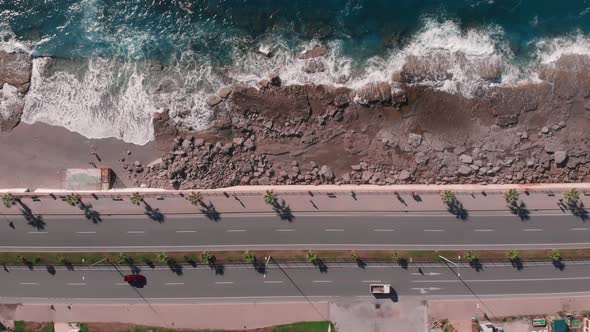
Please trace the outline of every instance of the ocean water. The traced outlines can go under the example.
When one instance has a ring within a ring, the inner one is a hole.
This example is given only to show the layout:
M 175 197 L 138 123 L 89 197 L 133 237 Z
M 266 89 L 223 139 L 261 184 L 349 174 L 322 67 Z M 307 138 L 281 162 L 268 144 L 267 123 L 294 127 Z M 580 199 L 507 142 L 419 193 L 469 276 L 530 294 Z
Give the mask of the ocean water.
M 150 121 L 152 113 L 168 109 L 173 117 L 187 127 L 198 129 L 206 128 L 211 114 L 205 104 L 206 96 L 225 84 L 236 82 L 252 84 L 272 72 L 278 72 L 286 84 L 315 83 L 357 87 L 372 81 L 390 81 L 408 61 L 417 59 L 422 71 L 433 72 L 417 84 L 430 84 L 433 88 L 472 97 L 474 91 L 484 86 L 535 81 L 538 64 L 551 64 L 564 54 L 590 54 L 590 0 L 321 0 L 0 0 L 0 49 L 30 52 L 35 58 L 31 89 L 25 99 L 24 122 L 31 123 L 39 121 L 62 126 L 91 138 L 115 137 L 140 145 L 154 139 Z M 306 61 L 296 58 L 300 52 L 317 44 L 327 45 L 329 51 L 324 59 L 325 71 L 311 74 L 303 71 Z M 271 58 L 257 53 L 259 49 L 272 49 Z

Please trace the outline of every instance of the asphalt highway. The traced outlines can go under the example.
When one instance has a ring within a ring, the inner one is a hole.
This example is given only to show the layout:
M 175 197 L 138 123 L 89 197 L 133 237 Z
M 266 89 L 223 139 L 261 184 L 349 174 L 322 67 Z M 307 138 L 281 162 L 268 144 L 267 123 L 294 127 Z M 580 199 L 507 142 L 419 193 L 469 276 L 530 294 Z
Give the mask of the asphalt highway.
M 100 301 L 134 303 L 156 301 L 206 301 L 212 299 L 223 301 L 266 299 L 310 299 L 324 297 L 372 297 L 369 291 L 369 283 L 390 283 L 395 290 L 392 301 L 407 296 L 431 297 L 468 296 L 521 296 L 559 293 L 564 294 L 589 292 L 588 283 L 590 279 L 590 262 L 566 263 L 564 270 L 555 269 L 554 265 L 541 263 L 525 266 L 521 271 L 507 264 L 486 265 L 478 272 L 464 264 L 452 268 L 443 264 L 411 265 L 406 269 L 394 264 L 371 265 L 361 268 L 353 264 L 328 264 L 325 272 L 311 265 L 301 264 L 278 266 L 271 261 L 265 275 L 249 265 L 231 265 L 223 267 L 217 274 L 208 266 L 184 267 L 180 273 L 175 273 L 165 267 L 139 267 L 140 271 L 147 279 L 147 284 L 142 288 L 134 288 L 123 281 L 123 275 L 130 273 L 129 267 L 99 266 L 82 268 L 78 267 L 71 271 L 59 267 L 52 275 L 43 266 L 30 270 L 25 267 L 7 267 L 5 271 L 0 271 L 2 282 L 0 286 L 1 301 L 10 302 L 16 299 L 20 301 L 56 301 L 69 302 Z
M 467 220 L 461 220 L 443 212 L 426 214 L 349 213 L 345 214 L 313 213 L 295 215 L 291 221 L 283 220 L 273 214 L 228 214 L 215 221 L 198 214 L 192 215 L 170 215 L 160 222 L 151 220 L 144 215 L 124 216 L 103 216 L 99 222 L 94 223 L 81 216 L 45 216 L 33 225 L 22 216 L 3 216 L 3 221 L 0 225 L 0 250 L 7 251 L 145 251 L 290 249 L 314 248 L 319 249 L 492 249 L 575 248 L 590 247 L 590 226 L 573 216 L 560 212 L 531 214 L 530 219 L 523 221 L 509 213 L 472 214 Z

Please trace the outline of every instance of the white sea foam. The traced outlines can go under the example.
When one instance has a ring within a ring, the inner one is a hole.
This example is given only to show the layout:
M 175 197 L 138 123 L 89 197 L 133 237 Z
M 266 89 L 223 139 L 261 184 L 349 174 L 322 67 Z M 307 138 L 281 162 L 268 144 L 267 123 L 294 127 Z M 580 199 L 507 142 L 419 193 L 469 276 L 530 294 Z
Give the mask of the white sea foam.
M 571 36 L 540 40 L 536 44 L 537 54 L 537 59 L 540 64 L 550 64 L 556 62 L 561 56 L 574 54 L 590 56 L 590 38 L 580 33 Z

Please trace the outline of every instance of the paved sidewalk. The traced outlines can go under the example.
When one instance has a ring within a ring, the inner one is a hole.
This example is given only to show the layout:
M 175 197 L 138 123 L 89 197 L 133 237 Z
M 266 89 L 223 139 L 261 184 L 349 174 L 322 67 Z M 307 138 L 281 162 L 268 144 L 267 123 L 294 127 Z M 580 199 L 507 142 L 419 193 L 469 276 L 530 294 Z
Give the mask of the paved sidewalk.
M 504 191 L 515 186 L 469 186 L 294 186 L 269 187 L 278 195 L 278 201 L 293 212 L 361 212 L 372 211 L 395 212 L 443 212 L 447 210 L 440 198 L 440 190 L 453 189 L 458 199 L 468 212 L 479 211 L 508 211 L 503 195 Z M 236 187 L 224 189 L 201 191 L 208 209 L 223 213 L 273 213 L 273 207 L 264 202 L 265 187 Z M 527 191 L 521 189 L 520 197 L 530 211 L 559 210 L 558 201 L 566 188 L 575 186 L 582 193 L 581 198 L 585 206 L 590 205 L 590 184 L 535 186 Z M 87 193 L 80 193 L 83 202 L 103 215 L 114 214 L 142 214 L 146 212 L 146 206 L 142 204 L 138 206 L 131 204 L 128 193 L 101 192 L 94 195 Z M 164 214 L 182 213 L 186 214 L 201 213 L 207 208 L 200 206 L 192 206 L 186 197 L 190 191 L 142 192 L 149 209 L 157 209 Z M 83 214 L 84 211 L 77 207 L 71 207 L 63 200 L 67 194 L 30 193 L 28 194 L 17 194 L 34 214 Z M 21 214 L 19 205 L 8 208 L 0 205 L 0 214 Z M 33 195 L 38 198 L 32 200 Z
M 286 302 L 280 303 L 267 303 L 208 304 L 147 304 L 125 305 L 73 304 L 69 307 L 63 304 L 56 304 L 53 309 L 48 304 L 1 305 L 0 312 L 3 320 L 20 320 L 44 322 L 50 321 L 57 322 L 115 322 L 183 329 L 223 329 L 232 330 L 251 329 L 303 321 L 313 321 L 329 319 L 329 302 L 318 302 L 313 305 L 303 302 Z

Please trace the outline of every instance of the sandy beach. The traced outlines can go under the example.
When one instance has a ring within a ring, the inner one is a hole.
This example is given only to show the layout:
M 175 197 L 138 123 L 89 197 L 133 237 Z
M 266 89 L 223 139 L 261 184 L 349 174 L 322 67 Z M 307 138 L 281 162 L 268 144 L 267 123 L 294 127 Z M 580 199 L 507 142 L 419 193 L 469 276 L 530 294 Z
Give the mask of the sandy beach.
M 77 133 L 71 132 L 64 128 L 38 123 L 31 125 L 20 123 L 11 133 L 1 133 L 0 138 L 0 148 L 1 154 L 0 161 L 0 188 L 61 188 L 60 178 L 61 170 L 69 168 L 93 168 L 94 166 L 88 163 L 94 162 L 97 167 L 111 167 L 125 186 L 135 186 L 134 179 L 129 177 L 129 172 L 123 168 L 122 158 L 126 158 L 126 162 L 133 163 L 138 160 L 144 165 L 159 157 L 155 143 L 151 142 L 143 146 L 135 145 L 111 138 L 107 139 L 89 139 Z M 97 153 L 98 158 L 91 153 Z M 127 155 L 128 150 L 131 154 Z

